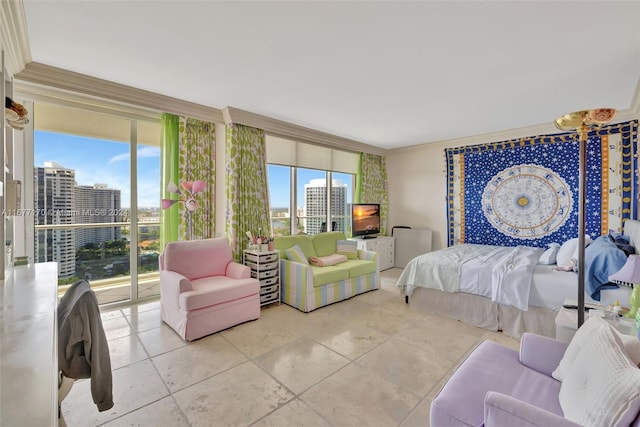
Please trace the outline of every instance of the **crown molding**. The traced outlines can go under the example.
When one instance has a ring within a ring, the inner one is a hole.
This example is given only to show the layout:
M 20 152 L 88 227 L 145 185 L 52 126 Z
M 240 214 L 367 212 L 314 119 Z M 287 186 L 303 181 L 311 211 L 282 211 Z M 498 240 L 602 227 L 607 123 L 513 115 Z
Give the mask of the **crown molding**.
M 225 107 L 222 112 L 226 125 L 240 124 L 265 130 L 266 133 L 286 139 L 290 139 L 301 142 L 306 142 L 315 145 L 355 152 L 363 152 L 383 156 L 387 153 L 388 150 L 366 144 L 360 142 L 304 127 L 232 107 Z
M 4 66 L 7 72 L 8 76 L 12 76 L 24 68 L 31 60 L 30 46 L 23 3 L 22 1 L 0 1 L 0 47 L 4 52 Z
M 115 115 L 139 120 L 154 121 L 160 122 L 162 113 L 157 110 L 140 107 L 96 97 L 78 93 L 16 80 L 14 81 L 13 90 L 14 98 L 60 105 L 73 108 L 78 108 L 106 114 Z
M 38 86 L 51 87 L 64 91 L 86 95 L 150 109 L 193 118 L 201 120 L 221 123 L 225 122 L 221 110 L 140 89 L 66 70 L 35 62 L 29 62 L 24 69 L 13 77 L 17 80 Z

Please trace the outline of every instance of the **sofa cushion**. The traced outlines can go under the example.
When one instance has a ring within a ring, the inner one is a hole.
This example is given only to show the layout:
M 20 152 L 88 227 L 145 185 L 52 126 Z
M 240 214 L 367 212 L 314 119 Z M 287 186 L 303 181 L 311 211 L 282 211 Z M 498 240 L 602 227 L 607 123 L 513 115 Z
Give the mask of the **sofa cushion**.
M 185 311 L 191 311 L 224 303 L 249 296 L 258 294 L 260 290 L 260 284 L 258 280 L 252 278 L 242 279 L 232 279 L 225 276 L 213 276 L 195 280 L 191 282 L 193 290 L 181 293 L 179 297 L 179 309 Z
M 357 277 L 376 272 L 376 261 L 356 260 L 349 260 L 343 264 L 349 268 L 349 277 L 352 278 Z
M 307 235 L 295 235 L 293 236 L 279 236 L 275 238 L 274 243 L 274 249 L 280 250 L 282 259 L 288 259 L 286 256 L 285 250 L 293 246 L 298 245 L 302 250 L 304 254 L 306 259 L 310 258 L 312 256 L 317 256 L 312 241 L 311 236 Z
M 357 242 L 349 240 L 337 240 L 337 253 L 345 255 L 349 259 L 358 259 L 358 255 Z
M 316 254 L 315 256 L 321 257 L 333 254 L 337 252 L 337 240 L 345 240 L 345 236 L 343 232 L 337 231 L 333 232 L 326 232 L 317 234 L 312 237 L 313 246 L 315 250 Z
M 622 334 L 610 326 L 605 320 L 600 317 L 595 316 L 589 318 L 576 332 L 557 368 L 553 371 L 552 376 L 559 381 L 563 381 L 568 371 L 575 363 L 576 358 L 583 350 L 584 345 L 591 339 L 591 335 L 597 330 L 601 328 L 611 329 L 619 338 L 625 348 L 627 354 L 637 366 L 640 362 L 640 342 L 633 336 L 626 335 Z
M 284 252 L 289 260 L 303 264 L 309 265 L 308 259 L 306 257 L 303 251 L 298 244 L 284 250 Z
M 552 378 L 530 369 L 519 363 L 518 352 L 488 340 L 480 344 L 454 373 L 440 392 L 433 400 L 430 413 L 432 425 L 461 426 L 482 426 L 484 419 L 484 399 L 487 392 L 493 391 L 508 395 L 537 407 L 562 416 L 562 412 L 558 399 L 560 383 Z
M 313 278 L 313 286 L 316 287 L 322 286 L 327 284 L 341 281 L 349 279 L 349 269 L 346 265 L 346 262 L 338 265 L 332 266 L 327 266 L 321 267 L 311 266 L 312 270 Z
M 567 371 L 559 392 L 559 401 L 566 418 L 587 427 L 592 426 L 628 426 L 635 419 L 640 407 L 640 369 L 629 359 L 619 338 L 612 328 L 600 327 L 591 332 L 574 362 Z

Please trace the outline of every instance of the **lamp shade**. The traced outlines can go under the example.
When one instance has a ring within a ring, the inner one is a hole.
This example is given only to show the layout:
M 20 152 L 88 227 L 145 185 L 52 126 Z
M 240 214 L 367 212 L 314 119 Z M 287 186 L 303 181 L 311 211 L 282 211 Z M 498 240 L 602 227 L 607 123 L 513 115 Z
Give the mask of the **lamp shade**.
M 625 282 L 631 284 L 640 284 L 640 255 L 630 255 L 627 260 L 623 267 L 617 272 L 610 276 L 609 275 L 609 280 L 612 281 Z

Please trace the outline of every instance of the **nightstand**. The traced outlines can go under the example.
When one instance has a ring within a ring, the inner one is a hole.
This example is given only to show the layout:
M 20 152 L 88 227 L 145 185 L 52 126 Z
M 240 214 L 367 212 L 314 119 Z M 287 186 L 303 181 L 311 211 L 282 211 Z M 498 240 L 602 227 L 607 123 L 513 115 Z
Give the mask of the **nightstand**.
M 556 332 L 556 339 L 566 342 L 570 341 L 577 330 L 578 317 L 577 313 L 577 309 L 567 309 L 562 307 L 555 318 Z M 633 319 L 621 318 L 615 319 L 606 317 L 605 320 L 623 334 L 627 335 L 636 336 L 637 332 Z M 585 306 L 594 309 L 598 309 L 607 311 L 607 307 L 597 304 L 585 303 Z M 577 305 L 577 301 L 568 299 L 564 301 L 564 305 Z M 585 322 L 589 317 L 588 310 L 585 314 Z

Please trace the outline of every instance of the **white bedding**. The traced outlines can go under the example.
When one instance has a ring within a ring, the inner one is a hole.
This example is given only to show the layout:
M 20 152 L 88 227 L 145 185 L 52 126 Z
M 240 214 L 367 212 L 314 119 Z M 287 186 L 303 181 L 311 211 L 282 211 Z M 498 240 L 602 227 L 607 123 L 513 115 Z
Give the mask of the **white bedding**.
M 535 267 L 529 301 L 530 306 L 546 308 L 556 311 L 560 309 L 563 303 L 566 299 L 577 300 L 577 273 L 560 271 L 555 270 L 556 265 L 542 265 L 540 264 Z M 601 301 L 594 301 L 585 291 L 585 302 L 606 305 L 612 305 L 617 299 L 623 306 L 628 304 L 631 288 L 626 286 L 620 286 L 619 288 L 611 289 L 605 289 L 601 291 Z
M 427 287 L 447 292 L 464 292 L 484 296 L 498 303 L 515 307 L 524 311 L 528 310 L 530 288 L 534 269 L 543 249 L 520 246 L 514 247 L 504 247 L 485 245 L 464 244 L 425 254 L 415 258 L 406 266 L 398 281 L 398 286 L 404 289 L 405 295 L 411 295 L 415 287 Z
M 514 300 L 510 300 L 511 296 L 503 297 L 496 294 L 497 288 L 502 286 L 494 281 L 493 272 L 497 267 L 487 268 L 488 262 L 494 259 L 501 260 L 515 248 L 481 245 L 464 245 L 451 247 L 419 256 L 413 259 L 405 268 L 397 283 L 406 295 L 410 296 L 416 287 L 425 287 L 451 293 L 460 292 L 483 296 L 501 304 L 510 305 L 525 311 L 530 307 L 539 307 L 557 311 L 566 299 L 576 300 L 577 296 L 577 273 L 556 270 L 556 265 L 545 265 L 533 263 L 530 278 L 527 282 L 526 276 L 512 277 L 499 284 L 521 282 L 521 287 L 502 287 L 517 292 Z M 594 301 L 585 292 L 585 301 L 607 305 L 612 304 L 617 300 L 624 305 L 628 303 L 631 288 L 624 286 L 614 289 L 601 290 L 601 301 Z M 444 259 L 437 257 L 439 252 L 447 253 Z M 535 253 L 538 257 L 542 253 L 541 249 Z

